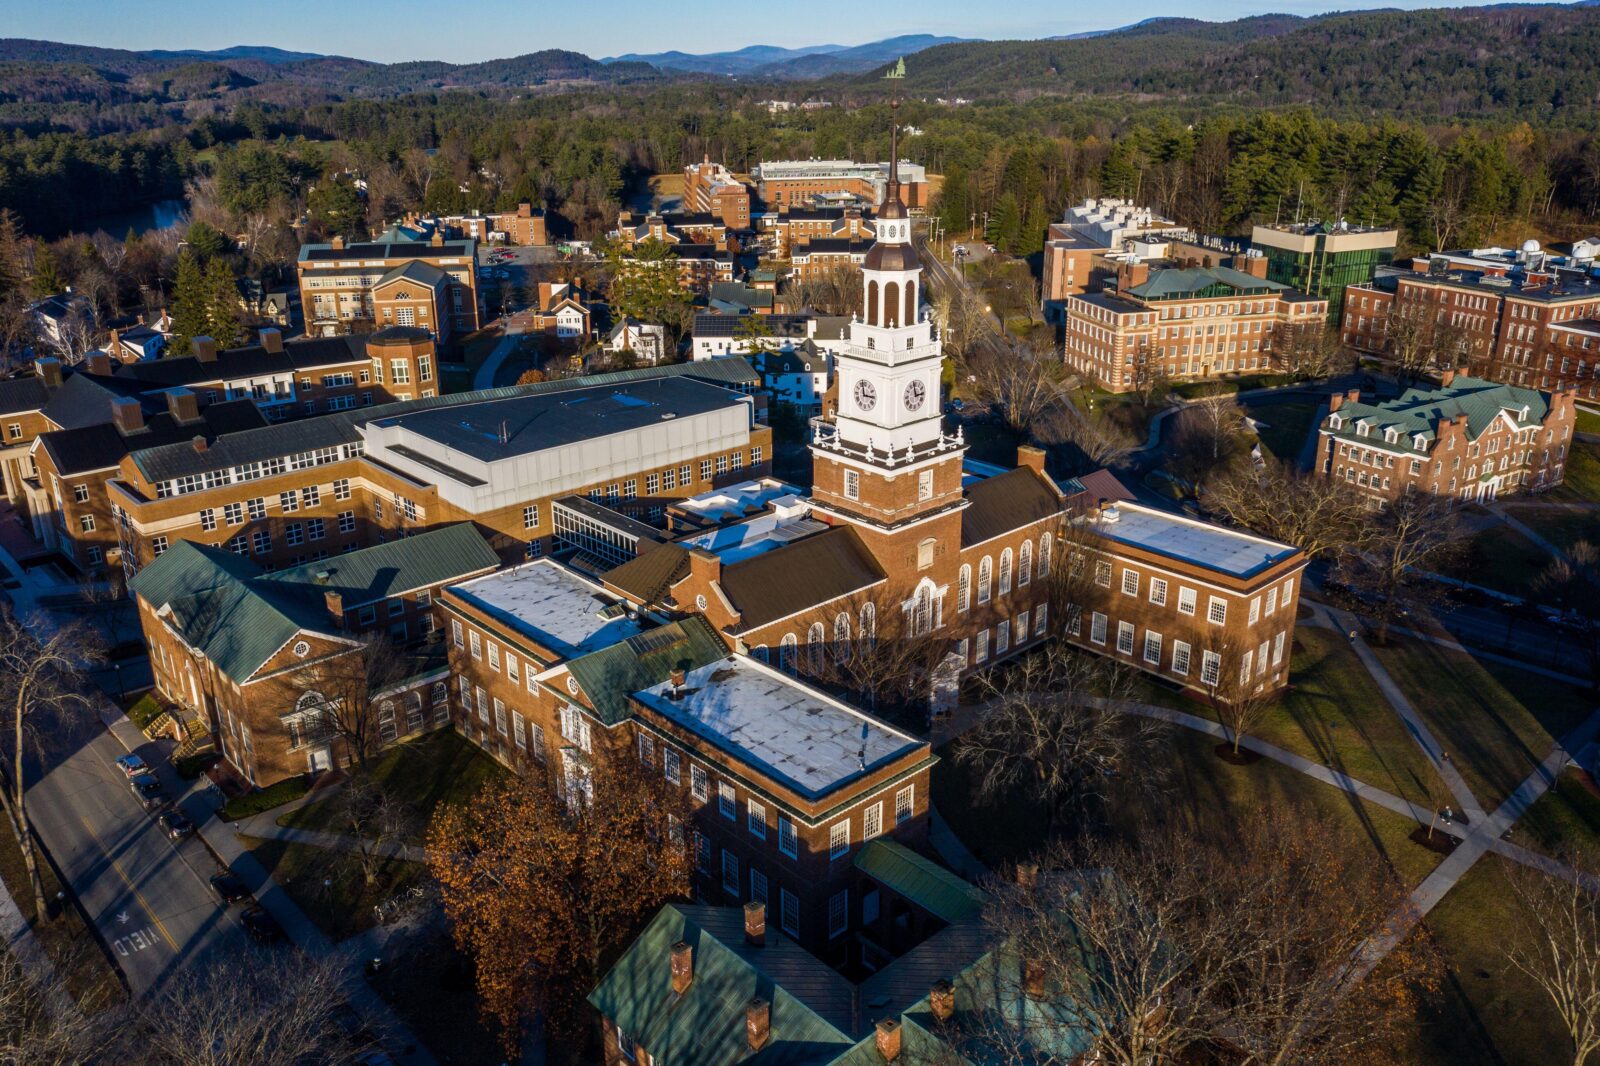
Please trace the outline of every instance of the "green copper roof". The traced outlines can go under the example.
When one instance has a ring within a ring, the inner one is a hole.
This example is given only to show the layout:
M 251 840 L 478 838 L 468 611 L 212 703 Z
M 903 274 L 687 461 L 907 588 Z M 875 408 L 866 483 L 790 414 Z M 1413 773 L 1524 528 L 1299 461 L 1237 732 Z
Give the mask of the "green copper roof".
M 589 1002 L 662 1066 L 731 1066 L 737 1062 L 769 1066 L 824 1066 L 850 1050 L 855 1041 L 806 1002 L 831 1005 L 840 1025 L 850 1026 L 851 988 L 847 981 L 773 929 L 760 949 L 745 945 L 742 936 L 742 913 L 739 909 L 669 904 L 660 911 L 589 996 Z M 770 1004 L 770 1039 L 760 1052 L 752 1054 L 747 1045 L 745 1022 L 747 1004 L 758 995 Z M 681 940 L 692 948 L 693 981 L 681 996 L 672 992 L 670 970 L 671 947 Z
M 984 892 L 958 876 L 915 852 L 889 839 L 879 838 L 868 843 L 854 856 L 853 866 L 948 924 L 976 920 L 988 898 Z
M 1338 437 L 1383 443 L 1386 429 L 1394 429 L 1400 438 L 1396 443 L 1411 447 L 1414 435 L 1433 441 L 1439 421 L 1466 415 L 1469 439 L 1476 439 L 1504 410 L 1519 427 L 1528 428 L 1542 423 L 1549 410 L 1549 396 L 1537 390 L 1496 383 L 1458 374 L 1448 386 L 1412 387 L 1398 398 L 1378 403 L 1346 402 L 1336 412 L 1340 425 L 1335 429 L 1326 419 L 1323 426 Z M 1361 435 L 1358 423 L 1368 422 L 1368 433 Z
M 608 726 L 624 721 L 630 714 L 629 694 L 668 681 L 673 669 L 693 670 L 727 656 L 730 652 L 710 624 L 700 615 L 692 615 L 682 620 L 669 623 L 570 661 L 567 667 L 593 705 L 597 717 Z
M 1226 267 L 1165 268 L 1153 271 L 1147 281 L 1128 290 L 1131 295 L 1145 299 L 1158 299 L 1197 296 L 1214 287 L 1229 291 L 1230 295 L 1265 294 L 1286 290 L 1288 286 Z
M 472 523 L 461 523 L 262 576 L 262 580 L 289 586 L 313 587 L 317 597 L 331 591 L 341 594 L 344 610 L 464 577 L 477 571 L 498 569 L 499 558 Z

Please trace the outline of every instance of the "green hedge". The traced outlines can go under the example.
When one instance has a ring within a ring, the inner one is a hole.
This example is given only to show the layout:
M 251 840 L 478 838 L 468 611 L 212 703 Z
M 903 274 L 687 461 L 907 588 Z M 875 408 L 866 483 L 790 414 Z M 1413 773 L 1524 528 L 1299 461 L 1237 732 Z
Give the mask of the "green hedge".
M 294 778 L 286 779 L 264 789 L 259 789 L 228 801 L 221 810 L 220 817 L 225 821 L 232 821 L 259 814 L 304 796 L 310 785 L 309 774 Z

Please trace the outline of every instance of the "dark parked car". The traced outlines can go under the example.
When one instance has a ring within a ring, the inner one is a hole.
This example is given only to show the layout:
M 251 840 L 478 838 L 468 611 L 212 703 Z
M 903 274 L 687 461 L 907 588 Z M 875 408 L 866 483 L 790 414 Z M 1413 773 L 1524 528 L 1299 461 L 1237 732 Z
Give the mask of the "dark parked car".
M 250 899 L 250 893 L 242 881 L 230 871 L 224 871 L 212 876 L 209 880 L 210 885 L 221 901 L 227 904 L 239 903 Z
M 160 806 L 165 800 L 165 795 L 158 779 L 149 773 L 142 773 L 133 777 L 130 781 L 130 788 L 137 799 L 148 809 Z
M 258 943 L 267 944 L 278 942 L 284 938 L 283 931 L 274 918 L 262 907 L 258 905 L 245 910 L 241 916 L 241 921 L 250 937 Z
M 196 826 L 184 813 L 176 809 L 171 809 L 161 814 L 158 820 L 163 830 L 170 839 L 174 841 L 183 840 L 195 832 Z

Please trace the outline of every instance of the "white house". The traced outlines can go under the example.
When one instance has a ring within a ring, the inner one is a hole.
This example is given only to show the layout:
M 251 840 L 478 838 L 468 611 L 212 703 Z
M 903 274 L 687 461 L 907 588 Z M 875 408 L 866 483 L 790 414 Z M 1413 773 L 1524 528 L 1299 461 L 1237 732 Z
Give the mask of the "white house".
M 667 351 L 667 334 L 664 325 L 652 323 L 643 323 L 631 318 L 625 318 L 613 328 L 604 346 L 610 354 L 620 354 L 631 351 L 639 362 L 653 365 L 662 361 Z

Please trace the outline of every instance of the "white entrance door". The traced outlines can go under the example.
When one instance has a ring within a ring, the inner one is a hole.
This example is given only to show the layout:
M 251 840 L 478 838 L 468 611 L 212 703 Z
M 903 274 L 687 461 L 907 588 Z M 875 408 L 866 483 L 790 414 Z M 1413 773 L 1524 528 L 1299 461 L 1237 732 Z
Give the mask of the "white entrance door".
M 331 750 L 325 745 L 320 747 L 312 748 L 309 753 L 309 768 L 312 773 L 318 773 L 332 769 Z

